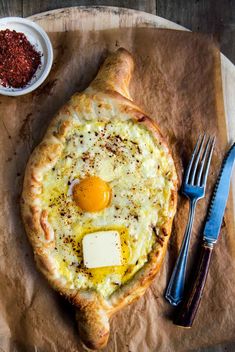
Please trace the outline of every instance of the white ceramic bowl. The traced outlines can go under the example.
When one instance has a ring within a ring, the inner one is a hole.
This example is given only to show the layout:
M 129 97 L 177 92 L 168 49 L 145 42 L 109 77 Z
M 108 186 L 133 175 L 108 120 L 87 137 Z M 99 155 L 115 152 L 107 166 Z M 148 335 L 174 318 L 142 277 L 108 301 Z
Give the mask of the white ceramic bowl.
M 18 32 L 24 33 L 29 41 L 35 48 L 38 52 L 42 53 L 41 64 L 34 75 L 30 81 L 25 87 L 21 88 L 4 87 L 0 84 L 0 94 L 4 95 L 13 96 L 18 96 L 26 94 L 31 92 L 41 85 L 48 75 L 51 69 L 52 64 L 53 60 L 53 51 L 50 39 L 44 30 L 37 24 L 30 20 L 18 17 L 8 17 L 0 19 L 0 31 L 5 29 L 14 30 Z

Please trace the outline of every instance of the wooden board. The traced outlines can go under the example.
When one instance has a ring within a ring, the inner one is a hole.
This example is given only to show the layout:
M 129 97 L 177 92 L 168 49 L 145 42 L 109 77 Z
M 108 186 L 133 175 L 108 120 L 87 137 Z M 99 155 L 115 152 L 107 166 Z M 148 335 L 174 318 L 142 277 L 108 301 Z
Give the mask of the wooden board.
M 128 27 L 155 27 L 162 28 L 183 29 L 185 28 L 159 17 L 144 13 L 126 9 L 108 8 L 101 8 L 71 8 L 56 10 L 46 13 L 33 16 L 30 18 L 37 22 L 49 32 L 52 31 L 81 30 L 85 31 L 93 29 L 102 29 Z M 235 110 L 235 94 L 232 89 L 233 85 L 235 82 L 235 73 L 234 66 L 222 55 L 222 65 L 223 79 L 225 98 L 227 119 L 229 135 L 229 138 L 235 137 L 233 120 L 232 117 Z
M 187 30 L 187 29 L 175 23 L 154 15 L 139 11 L 121 8 L 111 7 L 73 7 L 49 11 L 32 16 L 30 18 L 38 23 L 48 32 L 72 30 L 88 31 L 89 30 L 99 30 L 113 28 L 138 27 L 146 27 L 167 28 L 181 30 Z M 229 143 L 235 140 L 235 66 L 221 53 L 221 63 L 223 84 L 224 100 L 226 118 L 228 138 Z M 235 209 L 235 182 L 232 184 L 233 189 L 234 211 Z

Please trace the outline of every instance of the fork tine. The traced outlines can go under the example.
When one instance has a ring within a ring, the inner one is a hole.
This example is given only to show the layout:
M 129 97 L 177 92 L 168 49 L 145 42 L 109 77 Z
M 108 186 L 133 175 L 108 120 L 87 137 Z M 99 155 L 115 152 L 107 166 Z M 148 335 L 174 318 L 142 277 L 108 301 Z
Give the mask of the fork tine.
M 187 183 L 188 183 L 189 176 L 191 171 L 192 163 L 193 165 L 194 158 L 197 152 L 198 148 L 199 142 L 201 142 L 201 136 L 200 134 L 198 138 L 192 154 L 191 159 L 187 167 L 185 174 L 185 178 L 184 182 Z
M 206 134 L 204 134 L 202 139 L 200 145 L 195 161 L 193 165 L 193 168 L 192 175 L 190 175 L 190 181 L 189 183 L 193 185 L 194 184 L 195 176 L 196 173 L 199 160 L 202 153 L 202 148 L 203 150 L 204 143 L 206 136 Z
M 214 136 L 211 142 L 209 154 L 207 161 L 207 163 L 204 175 L 203 176 L 201 183 L 201 187 L 205 187 L 206 186 L 207 178 L 209 170 L 211 160 L 214 147 L 215 143 L 215 139 L 216 139 Z
M 200 167 L 197 173 L 196 178 L 196 185 L 199 186 L 200 186 L 202 171 L 203 171 L 204 165 L 206 158 L 210 145 L 212 141 L 212 139 L 213 138 L 209 137 L 206 144 L 203 154 L 200 164 Z

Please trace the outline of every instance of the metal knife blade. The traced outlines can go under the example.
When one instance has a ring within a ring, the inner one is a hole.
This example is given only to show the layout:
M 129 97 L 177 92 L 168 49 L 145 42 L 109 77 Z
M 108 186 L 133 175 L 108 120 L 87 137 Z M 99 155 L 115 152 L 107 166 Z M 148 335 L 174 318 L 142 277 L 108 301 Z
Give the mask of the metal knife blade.
M 233 165 L 235 160 L 235 142 L 226 154 L 221 167 L 220 173 L 217 180 L 212 197 L 203 233 L 203 240 L 209 244 L 215 243 L 218 239 L 222 222 L 225 209 L 229 192 L 230 183 L 230 179 L 232 174 Z

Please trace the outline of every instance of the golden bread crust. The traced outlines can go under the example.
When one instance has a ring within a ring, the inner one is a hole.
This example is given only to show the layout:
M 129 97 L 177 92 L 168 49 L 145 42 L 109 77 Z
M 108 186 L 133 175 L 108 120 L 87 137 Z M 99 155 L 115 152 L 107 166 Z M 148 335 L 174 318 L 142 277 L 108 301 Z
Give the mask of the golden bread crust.
M 156 242 L 147 262 L 132 279 L 122 286 L 107 299 L 102 297 L 93 291 L 85 291 L 73 289 L 67 287 L 65 278 L 61 277 L 56 274 L 55 266 L 49 254 L 51 248 L 55 248 L 55 237 L 53 229 L 49 223 L 47 211 L 42 207 L 40 200 L 43 184 L 43 176 L 46 171 L 53 167 L 60 156 L 67 131 L 73 123 L 73 116 L 81 112 L 85 114 L 92 109 L 94 105 L 99 105 L 99 109 L 103 114 L 107 111 L 110 101 L 113 108 L 113 114 L 123 114 L 137 123 L 144 124 L 156 139 L 162 143 L 170 159 L 172 159 L 170 152 L 162 136 L 156 123 L 152 120 L 132 102 L 128 89 L 133 69 L 133 57 L 124 49 L 119 49 L 118 51 L 108 56 L 95 79 L 84 92 L 75 94 L 66 105 L 62 107 L 51 123 L 43 140 L 32 154 L 28 162 L 25 174 L 21 205 L 22 215 L 26 230 L 34 251 L 35 259 L 38 267 L 47 278 L 51 285 L 74 304 L 77 310 L 76 314 L 80 336 L 87 346 L 91 348 L 100 349 L 106 345 L 109 335 L 109 318 L 118 310 L 143 295 L 153 280 L 160 268 L 164 257 L 171 231 L 173 218 L 176 210 L 177 196 L 177 177 L 174 173 L 174 185 L 171 196 L 171 203 L 172 215 L 163 225 L 156 237 Z

